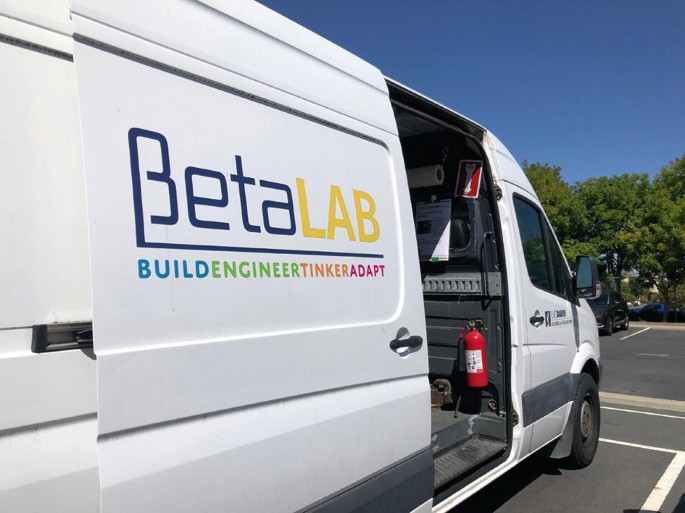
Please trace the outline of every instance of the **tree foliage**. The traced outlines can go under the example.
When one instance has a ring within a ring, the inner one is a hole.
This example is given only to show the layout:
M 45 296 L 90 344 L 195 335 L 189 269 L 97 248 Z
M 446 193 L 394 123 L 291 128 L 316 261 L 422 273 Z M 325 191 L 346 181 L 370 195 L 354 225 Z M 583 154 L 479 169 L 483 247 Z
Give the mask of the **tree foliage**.
M 657 288 L 668 305 L 676 298 L 678 288 L 685 283 L 685 155 L 662 169 L 656 176 L 639 212 L 639 222 L 628 232 L 622 236 L 625 245 L 630 248 L 630 261 L 642 280 L 648 284 Z
M 631 251 L 625 240 L 624 235 L 633 231 L 640 221 L 640 210 L 650 189 L 649 175 L 624 174 L 610 177 L 591 178 L 574 186 L 574 195 L 585 205 L 587 212 L 584 239 L 594 246 L 601 260 L 605 263 L 608 276 L 619 278 L 628 267 Z
M 584 254 L 596 254 L 596 248 L 583 239 L 586 227 L 587 213 L 585 206 L 580 199 L 575 196 L 571 187 L 561 179 L 561 168 L 545 164 L 524 162 L 523 167 L 525 174 L 531 183 L 543 206 L 568 259 L 575 262 L 576 256 Z
M 657 288 L 666 302 L 676 299 L 685 287 L 685 155 L 663 168 L 651 182 L 647 174 L 625 174 L 608 177 L 591 178 L 570 186 L 561 179 L 561 168 L 544 164 L 524 162 L 524 170 L 546 211 L 550 221 L 568 258 L 572 261 L 580 254 L 592 254 L 604 262 L 606 275 L 621 278 L 629 271 L 638 274 L 636 284 Z M 620 279 L 616 283 L 620 288 Z

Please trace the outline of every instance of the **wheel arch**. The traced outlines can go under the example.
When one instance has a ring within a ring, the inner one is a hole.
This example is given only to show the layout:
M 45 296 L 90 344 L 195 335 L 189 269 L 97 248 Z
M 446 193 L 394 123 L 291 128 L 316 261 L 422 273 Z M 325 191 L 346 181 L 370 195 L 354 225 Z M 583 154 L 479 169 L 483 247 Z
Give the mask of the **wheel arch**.
M 593 377 L 593 378 L 599 387 L 601 380 L 601 367 L 599 363 L 590 357 L 585 363 L 582 368 L 581 373 L 586 373 Z
M 573 431 L 574 405 L 571 406 L 564 430 L 561 436 L 540 451 L 541 455 L 554 459 L 562 459 L 570 456 L 573 436 Z M 599 388 L 602 372 L 601 360 L 590 354 L 581 359 L 576 361 L 573 367 L 572 373 L 573 379 L 573 388 L 574 394 L 578 386 L 581 374 L 587 374 L 592 377 Z
M 599 347 L 599 336 L 594 340 L 586 340 L 580 343 L 569 372 L 577 378 L 581 373 L 586 373 L 593 377 L 598 386 L 601 384 L 602 374 L 602 368 Z M 595 334 L 597 333 L 595 329 Z

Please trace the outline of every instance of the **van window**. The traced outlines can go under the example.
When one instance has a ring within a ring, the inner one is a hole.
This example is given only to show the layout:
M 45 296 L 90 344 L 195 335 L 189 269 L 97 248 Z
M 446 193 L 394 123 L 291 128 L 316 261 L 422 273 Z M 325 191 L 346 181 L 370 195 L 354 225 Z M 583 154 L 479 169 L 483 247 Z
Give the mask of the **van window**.
M 553 235 L 552 231 L 542 213 L 533 205 L 522 199 L 515 197 L 514 202 L 517 220 L 527 269 L 531 282 L 537 287 L 563 297 L 568 297 L 569 277 L 564 256 Z
M 542 218 L 543 223 L 547 234 L 547 241 L 551 257 L 552 271 L 554 278 L 554 292 L 563 297 L 571 298 L 570 283 L 570 277 L 565 257 L 554 236 L 551 228 L 546 219 Z
M 541 226 L 538 212 L 532 205 L 516 197 L 514 201 L 521 240 L 527 269 L 530 280 L 537 287 L 547 290 L 551 290 L 551 281 L 548 272 L 547 258 L 545 252 Z

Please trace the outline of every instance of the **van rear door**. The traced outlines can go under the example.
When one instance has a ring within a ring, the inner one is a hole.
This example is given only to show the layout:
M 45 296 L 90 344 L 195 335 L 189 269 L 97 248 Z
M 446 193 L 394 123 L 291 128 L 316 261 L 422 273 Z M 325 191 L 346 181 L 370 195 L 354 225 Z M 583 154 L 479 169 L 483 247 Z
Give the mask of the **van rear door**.
M 422 506 L 431 509 L 432 471 L 425 324 L 413 224 L 400 146 L 384 80 L 375 68 L 255 3 L 173 2 L 126 0 L 114 3 L 74 0 L 75 61 L 78 82 L 88 203 L 95 341 L 98 371 L 98 449 L 103 512 L 200 511 L 348 511 L 364 506 L 370 511 L 407 511 Z

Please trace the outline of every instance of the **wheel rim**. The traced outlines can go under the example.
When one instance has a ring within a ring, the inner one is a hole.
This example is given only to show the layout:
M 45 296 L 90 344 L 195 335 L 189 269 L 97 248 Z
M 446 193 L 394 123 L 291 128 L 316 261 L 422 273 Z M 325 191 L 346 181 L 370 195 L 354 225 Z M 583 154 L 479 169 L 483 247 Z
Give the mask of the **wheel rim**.
M 593 406 L 590 398 L 586 396 L 584 399 L 581 409 L 580 422 L 580 431 L 583 442 L 585 442 L 591 438 L 593 432 L 594 426 L 594 415 Z

